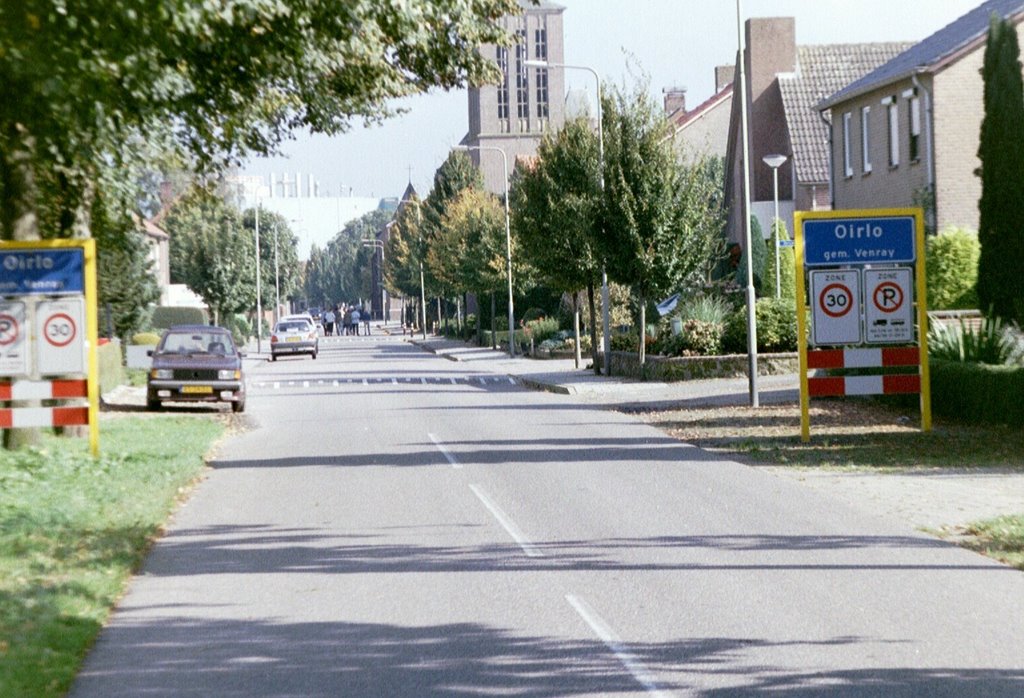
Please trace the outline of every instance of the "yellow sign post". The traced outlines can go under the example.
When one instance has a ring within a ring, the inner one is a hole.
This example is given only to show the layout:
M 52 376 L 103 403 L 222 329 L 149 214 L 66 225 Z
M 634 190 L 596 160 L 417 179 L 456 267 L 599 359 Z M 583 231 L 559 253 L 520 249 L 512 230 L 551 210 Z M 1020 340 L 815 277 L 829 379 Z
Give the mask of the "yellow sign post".
M 923 431 L 931 430 L 931 403 L 927 335 L 926 268 L 922 208 L 810 212 L 798 212 L 794 215 L 798 340 L 800 371 L 801 436 L 804 443 L 810 439 L 809 399 L 813 397 L 905 393 L 919 393 Z M 827 375 L 811 377 L 810 370 L 824 369 Z M 907 372 L 913 365 L 919 369 L 916 374 Z M 807 331 L 809 314 L 813 331 Z

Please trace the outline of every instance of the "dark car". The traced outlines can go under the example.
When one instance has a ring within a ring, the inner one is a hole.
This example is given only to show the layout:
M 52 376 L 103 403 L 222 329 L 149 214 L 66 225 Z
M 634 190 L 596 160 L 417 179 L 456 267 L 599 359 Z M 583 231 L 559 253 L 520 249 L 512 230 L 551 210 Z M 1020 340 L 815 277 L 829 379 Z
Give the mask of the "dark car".
M 147 382 L 147 409 L 157 410 L 163 402 L 229 402 L 233 412 L 244 412 L 246 395 L 241 356 L 234 343 L 229 331 L 220 327 L 201 325 L 177 325 L 166 330 L 155 350 L 151 352 L 152 363 Z

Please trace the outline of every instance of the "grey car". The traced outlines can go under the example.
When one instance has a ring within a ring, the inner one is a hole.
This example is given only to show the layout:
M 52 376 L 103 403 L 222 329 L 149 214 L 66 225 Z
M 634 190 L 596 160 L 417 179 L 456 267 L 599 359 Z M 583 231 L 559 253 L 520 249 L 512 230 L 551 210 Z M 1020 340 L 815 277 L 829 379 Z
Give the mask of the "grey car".
M 284 318 L 275 325 L 270 339 L 271 345 L 271 361 L 276 361 L 278 356 L 292 354 L 310 354 L 313 359 L 317 359 L 319 334 L 315 325 L 303 318 Z

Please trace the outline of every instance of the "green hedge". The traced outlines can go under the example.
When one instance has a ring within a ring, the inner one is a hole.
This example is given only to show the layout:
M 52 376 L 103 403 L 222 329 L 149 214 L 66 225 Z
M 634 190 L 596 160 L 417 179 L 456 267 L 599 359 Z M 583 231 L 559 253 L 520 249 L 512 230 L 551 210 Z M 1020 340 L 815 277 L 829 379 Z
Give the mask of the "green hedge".
M 159 306 L 153 310 L 152 324 L 154 329 L 163 330 L 174 325 L 187 324 L 208 324 L 208 319 L 206 313 L 202 308 L 183 306 Z
M 931 377 L 932 409 L 935 414 L 965 422 L 997 423 L 1024 426 L 1024 366 L 1013 366 L 955 362 L 930 359 Z

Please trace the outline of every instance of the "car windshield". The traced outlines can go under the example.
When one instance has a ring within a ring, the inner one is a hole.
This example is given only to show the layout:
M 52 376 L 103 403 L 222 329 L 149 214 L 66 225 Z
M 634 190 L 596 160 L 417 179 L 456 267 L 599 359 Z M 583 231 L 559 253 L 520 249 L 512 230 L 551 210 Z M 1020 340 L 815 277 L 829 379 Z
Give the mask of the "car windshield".
M 275 332 L 299 332 L 308 331 L 311 329 L 311 325 L 305 321 L 288 321 L 284 322 L 280 322 L 277 326 Z
M 188 354 L 205 353 L 224 355 L 234 353 L 233 345 L 229 336 L 221 333 L 198 331 L 200 332 L 173 332 L 166 335 L 160 351 L 167 352 Z

